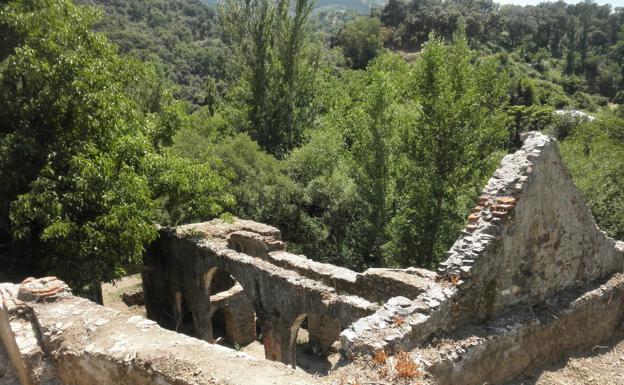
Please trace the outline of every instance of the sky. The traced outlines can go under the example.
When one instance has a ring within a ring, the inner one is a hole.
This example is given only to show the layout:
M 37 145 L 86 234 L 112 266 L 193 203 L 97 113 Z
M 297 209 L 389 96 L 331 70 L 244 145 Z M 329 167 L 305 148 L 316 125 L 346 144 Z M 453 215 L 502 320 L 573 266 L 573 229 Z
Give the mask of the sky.
M 496 2 L 502 4 L 528 5 L 537 5 L 545 0 L 493 0 Z M 594 0 L 598 4 L 610 4 L 614 7 L 624 7 L 624 0 Z M 572 0 L 564 0 L 568 3 L 573 4 L 580 2 L 580 0 L 576 1 Z M 556 0 L 549 0 L 554 1 Z

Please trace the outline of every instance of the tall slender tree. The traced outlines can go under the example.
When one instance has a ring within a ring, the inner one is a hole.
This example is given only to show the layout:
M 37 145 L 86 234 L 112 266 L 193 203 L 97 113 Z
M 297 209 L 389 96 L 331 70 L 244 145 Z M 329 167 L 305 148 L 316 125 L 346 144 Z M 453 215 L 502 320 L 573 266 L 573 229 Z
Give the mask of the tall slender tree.
M 245 106 L 248 117 L 247 126 L 238 128 L 245 131 L 267 151 L 281 158 L 303 142 L 306 129 L 311 127 L 315 115 L 314 111 L 315 77 L 318 65 L 318 51 L 315 46 L 309 20 L 313 4 L 311 0 L 296 0 L 293 8 L 290 0 L 224 0 L 220 5 L 220 14 L 227 38 L 234 47 L 243 64 L 240 71 L 245 91 Z

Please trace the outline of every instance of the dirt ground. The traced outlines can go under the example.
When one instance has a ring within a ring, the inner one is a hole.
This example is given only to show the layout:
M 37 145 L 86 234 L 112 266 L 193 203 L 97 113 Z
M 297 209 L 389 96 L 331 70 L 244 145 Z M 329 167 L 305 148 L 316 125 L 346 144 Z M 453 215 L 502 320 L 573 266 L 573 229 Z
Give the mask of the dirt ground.
M 102 284 L 102 290 L 104 306 L 118 310 L 128 314 L 146 316 L 145 307 L 143 306 L 128 306 L 122 301 L 121 296 L 124 292 L 126 292 L 142 288 L 142 283 L 140 274 L 127 276 L 111 284 L 109 283 Z
M 508 385 L 624 385 L 624 324 L 615 336 L 605 343 L 587 350 L 575 352 L 566 360 L 529 375 L 522 379 L 515 381 Z

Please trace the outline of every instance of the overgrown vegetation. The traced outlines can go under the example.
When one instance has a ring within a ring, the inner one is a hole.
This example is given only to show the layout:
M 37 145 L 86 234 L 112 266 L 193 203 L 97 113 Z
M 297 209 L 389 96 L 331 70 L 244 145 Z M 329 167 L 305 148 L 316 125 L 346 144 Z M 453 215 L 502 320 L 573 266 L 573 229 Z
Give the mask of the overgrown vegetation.
M 315 259 L 359 269 L 375 266 L 434 266 L 456 238 L 473 201 L 501 157 L 519 146 L 521 132 L 541 129 L 561 139 L 563 155 L 601 226 L 613 236 L 624 239 L 624 122 L 624 12 L 587 2 L 574 5 L 547 3 L 534 7 L 499 6 L 489 1 L 392 1 L 369 17 L 327 9 L 314 14 L 311 0 L 227 0 L 216 11 L 195 0 L 149 0 L 87 1 L 104 9 L 74 5 L 70 0 L 4 1 L 0 9 L 0 179 L 0 236 L 13 244 L 16 255 L 65 279 L 79 291 L 90 292 L 98 283 L 120 277 L 124 264 L 140 262 L 146 246 L 156 235 L 154 223 L 171 224 L 214 218 L 224 212 L 279 226 L 292 248 Z M 594 122 L 554 112 L 562 108 L 577 108 L 596 115 Z

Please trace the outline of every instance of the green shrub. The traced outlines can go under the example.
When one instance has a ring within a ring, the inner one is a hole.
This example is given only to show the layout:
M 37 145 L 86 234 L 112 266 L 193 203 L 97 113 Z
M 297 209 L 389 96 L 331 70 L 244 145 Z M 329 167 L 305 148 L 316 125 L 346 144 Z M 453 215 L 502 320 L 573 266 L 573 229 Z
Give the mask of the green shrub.
M 592 112 L 596 111 L 597 106 L 592 96 L 584 92 L 579 91 L 574 93 L 573 97 L 577 108 L 585 110 Z

